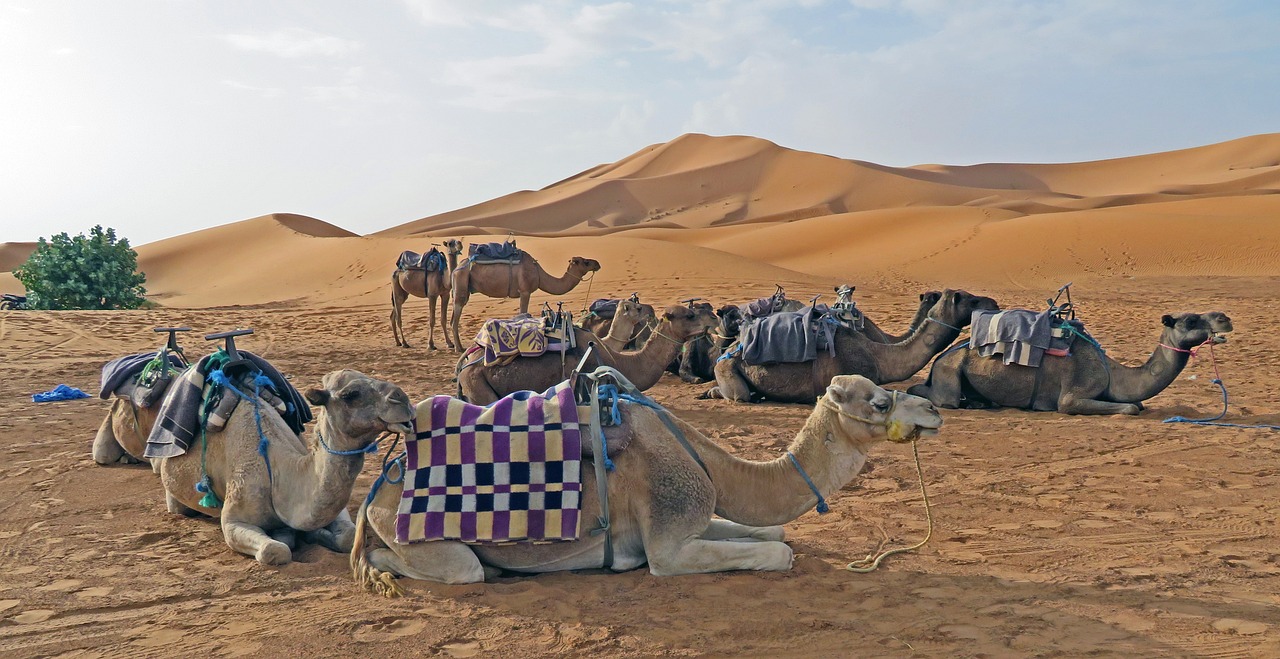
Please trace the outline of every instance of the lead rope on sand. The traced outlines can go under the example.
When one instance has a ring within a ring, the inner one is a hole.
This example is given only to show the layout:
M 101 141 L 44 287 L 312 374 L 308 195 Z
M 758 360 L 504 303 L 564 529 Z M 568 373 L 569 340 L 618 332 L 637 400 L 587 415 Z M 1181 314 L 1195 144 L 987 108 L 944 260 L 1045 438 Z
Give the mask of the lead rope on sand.
M 865 558 L 848 563 L 845 569 L 857 573 L 869 573 L 877 569 L 885 558 L 897 554 L 916 550 L 924 546 L 931 539 L 934 523 L 931 508 L 927 493 L 916 441 L 911 442 L 916 469 L 920 485 L 920 490 L 924 503 L 928 526 L 926 536 L 917 544 L 905 547 L 900 547 L 882 551 L 884 542 L 877 548 L 876 553 L 868 554 Z

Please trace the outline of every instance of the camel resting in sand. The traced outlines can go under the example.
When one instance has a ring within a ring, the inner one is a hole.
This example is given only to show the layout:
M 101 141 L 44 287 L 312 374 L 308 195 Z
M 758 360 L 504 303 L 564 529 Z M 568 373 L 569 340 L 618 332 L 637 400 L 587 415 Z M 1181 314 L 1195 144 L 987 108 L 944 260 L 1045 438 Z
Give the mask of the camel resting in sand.
M 463 247 L 462 240 L 450 239 L 443 242 L 447 255 L 447 268 L 428 272 L 423 268 L 396 269 L 391 275 L 392 299 L 391 325 L 397 346 L 410 348 L 402 323 L 403 305 L 410 295 L 427 298 L 429 314 L 429 348 L 435 350 L 434 336 L 437 320 L 447 348 L 454 348 L 446 320 L 448 316 L 448 302 L 452 286 L 452 273 L 457 266 L 457 258 Z M 437 318 L 436 309 L 437 299 L 440 305 L 440 312 Z
M 861 470 L 871 447 L 882 440 L 904 442 L 936 434 L 944 420 L 927 400 L 882 389 L 861 376 L 837 376 L 784 455 L 767 462 L 751 462 L 732 455 L 684 421 L 672 418 L 705 466 L 705 472 L 659 417 L 660 412 L 640 405 L 622 405 L 622 425 L 606 428 L 609 445 L 631 440 L 626 449 L 612 458 L 616 468 L 608 475 L 607 490 L 611 514 L 612 564 L 605 564 L 605 535 L 583 531 L 579 540 L 546 544 L 468 545 L 453 540 L 397 544 L 395 526 L 402 488 L 386 484 L 359 509 L 356 546 L 351 553 L 354 576 L 362 585 L 395 595 L 400 588 L 388 575 L 450 583 L 480 582 L 500 569 L 530 573 L 607 568 L 620 572 L 648 564 L 651 573 L 660 576 L 739 570 L 789 570 L 794 553 L 783 541 L 783 524 L 795 519 L 851 481 Z M 600 514 L 597 480 L 584 458 L 581 519 L 594 521 Z M 364 553 L 365 523 L 386 546 Z
M 111 465 L 123 461 L 129 464 L 137 464 L 149 461 L 143 457 L 147 439 L 156 421 L 160 405 L 144 408 L 135 403 L 131 394 L 134 385 L 130 383 L 117 389 L 111 409 L 100 425 L 92 445 L 92 457 L 98 465 Z
M 589 312 L 580 322 L 580 326 L 598 337 L 604 338 L 622 337 L 622 329 L 614 330 L 615 319 L 622 313 L 624 303 L 630 306 L 630 311 L 637 313 L 637 321 L 623 346 L 617 346 L 615 341 L 608 346 L 613 350 L 634 349 L 642 345 L 648 340 L 653 326 L 656 322 L 656 311 L 652 305 L 639 302 L 638 295 L 633 294 L 630 299 L 620 299 L 618 308 L 613 317 L 605 318 Z
M 879 384 L 904 380 L 911 377 L 958 337 L 962 329 L 970 323 L 973 311 L 999 309 L 994 299 L 948 288 L 930 310 L 922 326 L 902 342 L 889 344 L 870 339 L 862 332 L 841 327 L 835 330 L 834 356 L 821 348 L 813 361 L 794 363 L 747 364 L 739 352 L 716 363 L 715 370 L 717 385 L 702 396 L 709 398 L 723 398 L 740 402 L 752 402 L 764 399 L 782 402 L 811 402 L 821 393 L 820 382 L 828 381 L 837 374 L 860 374 Z
M 255 426 L 255 406 L 244 400 L 237 406 L 221 432 L 209 434 L 204 472 L 210 477 L 214 494 L 222 501 L 222 507 L 208 508 L 199 505 L 203 495 L 195 489 L 202 476 L 200 446 L 194 445 L 183 455 L 158 460 L 169 512 L 189 515 L 198 512 L 220 519 L 225 540 L 232 549 L 271 566 L 289 563 L 297 543 L 296 532 L 308 532 L 321 545 L 338 552 L 351 551 L 354 530 L 347 507 L 354 483 L 364 463 L 365 450 L 384 432 L 408 433 L 415 412 L 406 394 L 396 385 L 349 370 L 340 370 L 324 375 L 321 388 L 308 390 L 304 395 L 311 404 L 322 407 L 316 423 L 316 446 L 307 446 L 270 405 L 259 404 L 263 438 Z M 260 441 L 267 441 L 266 460 L 259 452 Z
M 588 331 L 575 327 L 577 345 L 562 356 L 560 352 L 548 352 L 538 357 L 520 357 L 507 364 L 484 366 L 479 358 L 468 362 L 466 355 L 459 362 L 457 376 L 460 398 L 478 405 L 486 405 L 514 392 L 524 390 L 543 391 L 564 380 L 586 351 L 590 343 L 599 341 Z M 601 346 L 593 352 L 593 360 L 589 367 L 605 365 L 614 367 L 642 391 L 654 386 L 688 338 L 701 334 L 716 326 L 716 317 L 707 309 L 675 305 L 666 308 L 650 339 L 637 351 L 614 351 Z
M 910 393 L 927 398 L 940 407 L 1010 407 L 1075 414 L 1138 414 L 1142 409 L 1142 401 L 1155 396 L 1172 383 L 1188 362 L 1192 349 L 1207 342 L 1222 343 L 1233 329 L 1229 317 L 1222 312 L 1166 314 L 1161 318 L 1161 333 L 1156 347 L 1144 365 L 1136 367 L 1125 366 L 1105 354 L 1087 340 L 1077 337 L 1069 355 L 1064 357 L 1045 356 L 1038 368 L 1013 364 L 1005 365 L 1001 356 L 981 357 L 964 348 L 953 349 L 936 360 L 926 383 L 910 387 Z
M 548 274 L 530 254 L 525 253 L 518 264 L 494 263 L 475 263 L 469 260 L 452 271 L 452 297 L 454 306 L 451 317 L 451 325 L 455 349 L 462 351 L 462 344 L 458 334 L 462 310 L 467 303 L 471 294 L 477 292 L 493 298 L 519 298 L 519 313 L 527 313 L 532 293 L 541 290 L 552 295 L 563 295 L 577 286 L 588 273 L 599 271 L 601 267 L 598 261 L 576 256 L 571 258 L 564 275 L 557 277 Z

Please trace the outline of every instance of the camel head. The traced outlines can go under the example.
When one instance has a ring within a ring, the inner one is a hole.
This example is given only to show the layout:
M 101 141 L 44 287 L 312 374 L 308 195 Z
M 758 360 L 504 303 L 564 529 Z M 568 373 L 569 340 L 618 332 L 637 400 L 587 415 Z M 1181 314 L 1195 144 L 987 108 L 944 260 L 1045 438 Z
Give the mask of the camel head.
M 1211 312 L 1203 314 L 1193 313 L 1182 313 L 1174 315 L 1164 315 L 1161 320 L 1163 328 L 1161 338 L 1162 344 L 1184 350 L 1188 350 L 1207 342 L 1225 343 L 1227 339 L 1225 335 L 1233 330 L 1230 318 L 1223 312 Z
M 457 255 L 461 253 L 463 249 L 463 244 L 461 240 L 457 239 L 448 239 L 443 242 L 443 245 L 448 253 L 452 255 Z
M 568 267 L 568 272 L 580 279 L 588 273 L 599 271 L 602 268 L 599 262 L 593 259 L 575 256 L 570 259 Z
M 362 449 L 384 431 L 407 433 L 411 431 L 410 423 L 416 414 L 405 392 L 392 383 L 370 377 L 353 370 L 338 370 L 323 376 L 321 388 L 308 389 L 304 396 L 313 405 L 323 407 L 327 423 L 342 436 L 327 439 L 336 450 Z M 347 443 L 356 442 L 357 446 L 341 446 L 344 439 Z
M 741 306 L 730 304 L 720 307 L 715 313 L 719 320 L 719 327 L 718 331 L 722 337 L 728 338 L 732 338 L 737 336 L 744 321 L 743 312 Z
M 690 306 L 682 305 L 673 305 L 665 308 L 662 321 L 669 324 L 669 338 L 679 343 L 683 343 L 689 339 L 706 333 L 718 326 L 719 320 L 708 303 Z
M 819 403 L 818 408 L 826 408 L 836 413 L 835 427 L 843 429 L 845 438 L 856 443 L 883 439 L 895 442 L 909 442 L 924 436 L 935 436 L 943 423 L 942 417 L 930 401 L 924 398 L 882 388 L 861 375 L 839 375 L 834 377 Z
M 646 315 L 644 307 L 649 305 L 645 305 L 626 299 L 621 299 L 617 307 L 614 316 L 615 320 L 621 318 L 630 321 L 636 325 L 644 324 L 647 320 L 652 319 L 653 315 L 652 307 L 650 306 L 648 315 Z
M 919 298 L 923 306 L 932 307 L 942 298 L 942 291 L 927 291 L 920 294 Z
M 966 291 L 960 290 L 946 289 L 941 293 L 939 298 L 928 314 L 928 318 L 940 323 L 956 328 L 962 328 L 969 325 L 973 311 L 992 311 L 999 310 L 999 304 L 993 299 L 988 297 L 974 295 Z

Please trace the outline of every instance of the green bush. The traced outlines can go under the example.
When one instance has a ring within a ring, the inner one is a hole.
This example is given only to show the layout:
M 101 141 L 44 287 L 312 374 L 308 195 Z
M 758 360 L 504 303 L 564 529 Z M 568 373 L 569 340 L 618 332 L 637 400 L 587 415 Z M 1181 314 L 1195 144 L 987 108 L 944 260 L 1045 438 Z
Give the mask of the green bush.
M 114 229 L 94 226 L 87 237 L 83 234 L 71 237 L 65 232 L 54 235 L 48 240 L 40 237 L 36 249 L 27 262 L 14 271 L 14 275 L 26 287 L 29 306 L 34 309 L 133 309 L 143 304 L 145 275 L 137 271 L 137 255 L 126 239 L 117 239 Z

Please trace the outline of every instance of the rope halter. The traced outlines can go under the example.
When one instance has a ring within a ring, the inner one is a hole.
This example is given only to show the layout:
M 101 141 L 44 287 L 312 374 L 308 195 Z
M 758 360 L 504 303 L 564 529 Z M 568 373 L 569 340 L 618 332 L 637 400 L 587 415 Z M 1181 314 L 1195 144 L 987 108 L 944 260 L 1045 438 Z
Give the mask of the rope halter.
M 835 403 L 823 396 L 821 400 L 821 404 L 841 415 L 869 425 L 886 428 L 887 434 L 887 440 L 896 443 L 907 443 L 917 441 L 920 435 L 920 428 L 914 428 L 910 431 L 906 431 L 907 424 L 902 421 L 892 418 L 896 409 L 899 392 L 895 390 L 889 390 L 891 394 L 891 401 L 890 406 L 886 413 L 886 421 L 877 421 L 849 413 Z

